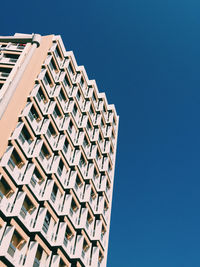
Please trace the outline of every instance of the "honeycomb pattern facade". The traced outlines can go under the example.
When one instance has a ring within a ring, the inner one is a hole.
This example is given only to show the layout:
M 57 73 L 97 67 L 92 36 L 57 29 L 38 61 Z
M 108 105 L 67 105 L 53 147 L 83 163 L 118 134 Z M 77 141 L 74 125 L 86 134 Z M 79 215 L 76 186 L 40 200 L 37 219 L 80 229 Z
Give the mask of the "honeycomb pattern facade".
M 35 79 L 35 83 L 27 99 L 26 104 L 19 117 L 17 124 L 8 141 L 8 146 L 0 161 L 0 259 L 5 266 L 57 266 L 106 266 L 106 260 L 110 220 L 116 148 L 118 125 L 118 117 L 113 105 L 108 105 L 104 92 L 99 94 L 95 81 L 89 81 L 84 67 L 78 67 L 72 52 L 65 51 L 60 36 L 54 36 L 53 41 L 39 74 Z M 6 49 L 5 44 L 2 49 Z

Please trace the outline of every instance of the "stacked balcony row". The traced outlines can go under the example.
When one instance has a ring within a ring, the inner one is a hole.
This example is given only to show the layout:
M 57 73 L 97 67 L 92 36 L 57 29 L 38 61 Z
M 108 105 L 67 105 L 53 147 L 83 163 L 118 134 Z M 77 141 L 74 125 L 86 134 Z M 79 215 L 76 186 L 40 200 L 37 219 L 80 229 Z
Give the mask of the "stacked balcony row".
M 13 71 L 14 67 L 16 64 L 26 45 L 21 43 L 0 43 L 0 91 L 8 78 L 8 77 Z
M 92 253 L 93 248 L 97 247 L 97 241 L 101 252 L 101 257 L 103 260 L 103 252 L 102 247 L 107 237 L 106 234 L 106 226 L 102 218 L 97 220 L 92 213 L 90 205 L 87 205 L 82 209 L 74 193 L 66 195 L 66 202 L 64 207 L 65 211 L 61 220 L 59 218 L 55 212 L 59 210 L 58 205 L 54 211 L 56 195 L 55 189 L 51 192 L 50 201 L 44 201 L 44 205 L 39 204 L 28 186 L 23 185 L 22 190 L 15 186 L 5 172 L 0 178 L 0 186 L 1 190 L 0 195 L 0 209 L 4 218 L 4 215 L 8 221 L 8 218 L 17 218 L 18 228 L 23 224 L 26 229 L 27 236 L 31 236 L 31 233 L 38 236 L 47 243 L 48 247 L 59 247 L 64 254 L 72 261 L 74 259 L 82 258 L 82 262 L 87 266 L 93 261 L 94 256 Z M 2 256 L 1 250 L 5 250 L 5 247 L 8 247 L 7 254 L 9 254 L 9 247 L 12 242 L 13 236 L 10 236 L 10 242 L 5 230 L 4 232 L 2 230 L 0 252 Z M 24 262 L 25 258 L 27 258 L 27 250 L 24 250 L 24 254 L 19 258 L 18 245 L 13 244 L 12 248 L 14 251 L 12 257 L 14 257 L 15 250 L 17 252 L 15 257 L 19 259 L 18 266 L 27 266 Z M 17 231 L 17 235 L 22 239 L 21 231 Z M 79 232 L 74 227 L 74 225 L 81 230 Z M 89 240 L 96 240 L 95 244 Z M 86 231 L 82 230 L 84 227 Z

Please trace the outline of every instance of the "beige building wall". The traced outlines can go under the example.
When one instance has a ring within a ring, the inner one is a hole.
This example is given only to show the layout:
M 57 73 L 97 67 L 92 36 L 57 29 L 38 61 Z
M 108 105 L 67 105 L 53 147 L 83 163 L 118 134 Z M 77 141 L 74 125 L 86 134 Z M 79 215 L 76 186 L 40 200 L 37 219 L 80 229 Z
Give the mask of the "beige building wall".
M 26 104 L 27 98 L 33 87 L 35 82 L 35 79 L 41 70 L 41 66 L 43 63 L 52 44 L 52 40 L 53 36 L 44 36 L 41 40 L 40 46 L 36 50 L 31 58 L 29 63 L 23 74 L 19 83 L 16 88 L 11 100 L 4 113 L 0 121 L 0 138 L 1 142 L 0 147 L 0 158 L 1 158 L 7 146 L 8 140 L 17 123 L 19 115 Z

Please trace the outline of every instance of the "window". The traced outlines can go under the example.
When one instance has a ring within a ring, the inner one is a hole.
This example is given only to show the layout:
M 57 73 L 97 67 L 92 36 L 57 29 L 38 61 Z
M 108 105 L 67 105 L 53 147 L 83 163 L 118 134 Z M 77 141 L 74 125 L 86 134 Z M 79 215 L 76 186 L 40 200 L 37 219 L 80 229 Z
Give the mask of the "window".
M 54 203 L 55 201 L 58 190 L 58 188 L 56 184 L 54 184 L 53 189 L 51 193 L 51 199 Z
M 100 109 L 100 107 L 103 101 L 102 99 L 99 99 L 98 104 L 98 109 Z
M 51 79 L 48 73 L 46 71 L 46 73 L 44 77 L 44 84 L 47 86 L 53 87 L 53 84 Z
M 70 87 L 70 83 L 67 77 L 66 75 L 63 81 L 63 82 L 66 87 Z
M 93 219 L 89 211 L 87 217 L 87 221 L 90 225 L 92 223 Z
M 60 260 L 59 267 L 67 267 L 67 266 L 61 258 Z
M 72 132 L 73 126 L 73 125 L 72 121 L 70 119 L 69 127 L 68 125 L 68 129 L 71 135 Z
M 115 139 L 114 132 L 112 130 L 112 134 L 111 138 L 114 139 Z
M 44 158 L 49 159 L 51 155 L 50 154 L 46 146 L 43 144 L 42 148 L 40 152 L 40 157 L 43 161 Z
M 4 78 L 8 77 L 9 73 L 11 72 L 12 68 L 10 68 L 0 67 L 0 76 L 2 77 L 6 77 Z
M 109 119 L 112 115 L 113 114 L 112 111 L 108 111 L 108 121 Z
M 104 128 L 104 123 L 102 119 L 101 120 L 101 127 Z
M 40 87 L 37 94 L 38 95 L 36 95 L 39 102 L 43 101 L 45 103 L 49 102 L 48 101 L 42 89 Z
M 107 192 L 110 188 L 110 185 L 108 181 L 107 181 L 106 186 L 106 190 Z
M 8 249 L 8 253 L 13 257 L 15 253 L 16 249 L 21 250 L 24 246 L 26 242 L 25 241 L 19 233 L 15 230 L 12 237 L 11 242 Z
M 14 149 L 8 162 L 8 166 L 9 166 L 11 170 L 15 170 L 14 169 L 16 166 L 20 169 L 23 167 L 24 163 L 15 149 Z
M 75 201 L 73 200 L 75 199 L 72 199 L 71 208 L 73 212 L 76 212 L 78 209 L 78 207 Z
M 83 251 L 86 252 L 89 248 L 89 246 L 85 239 L 84 238 L 83 247 Z
M 80 82 L 81 88 L 84 84 L 84 80 L 83 77 L 81 77 Z
M 58 71 L 57 67 L 53 58 L 52 58 L 49 64 L 51 70 L 57 72 L 58 72 Z
M 108 145 L 109 141 L 107 140 L 105 140 L 104 143 L 104 151 L 105 151 Z
M 102 262 L 103 258 L 103 253 L 102 255 L 101 251 L 99 251 L 99 258 L 98 259 L 100 263 Z
M 99 143 L 103 142 L 103 139 L 101 133 L 99 133 L 99 138 L 98 139 Z
M 81 155 L 79 163 L 79 166 L 82 167 L 86 165 L 86 163 L 84 157 Z
M 0 44 L 1 49 L 7 47 L 7 44 Z
M 32 106 L 28 115 L 29 115 L 30 120 L 33 121 L 35 118 L 36 121 L 40 121 L 41 119 L 39 116 L 38 112 L 37 112 L 35 107 L 34 106 L 33 104 Z
M 106 229 L 104 225 L 102 225 L 101 235 L 102 234 L 103 236 L 106 232 Z
M 78 91 L 76 96 L 78 100 L 80 100 L 81 94 L 79 90 Z
M 96 166 L 94 169 L 94 177 L 96 180 L 99 176 L 98 172 L 97 171 Z
M 30 181 L 33 187 L 35 187 L 37 183 L 38 184 L 42 184 L 42 183 L 44 180 L 37 168 L 36 167 L 32 175 L 31 180 L 32 181 Z
M 27 214 L 27 212 L 30 214 L 32 214 L 35 209 L 35 207 L 28 197 L 26 196 L 21 209 L 20 214 L 23 218 L 25 218 Z
M 66 236 L 68 240 L 72 239 L 73 235 L 73 234 L 69 227 L 67 225 L 65 236 Z
M 43 225 L 43 227 L 42 228 L 45 233 L 49 232 L 48 231 L 49 226 L 51 217 L 48 211 L 47 211 Z
M 88 120 L 86 128 L 89 130 L 92 128 L 90 121 Z
M 108 209 L 108 205 L 106 201 L 105 200 L 104 207 L 104 211 L 107 211 Z
M 52 136 L 55 138 L 57 135 L 57 134 L 52 124 L 53 123 L 50 123 L 48 129 L 47 130 L 47 134 L 49 138 Z
M 95 103 L 97 100 L 97 98 L 94 91 L 93 90 L 92 99 Z
M 16 62 L 19 57 L 19 55 L 18 54 L 14 54 L 4 53 L 4 57 L 9 59 L 9 62 L 14 63 Z
M 108 170 L 109 172 L 113 170 L 112 169 L 110 162 L 109 161 Z
M 60 176 L 62 175 L 63 167 L 64 169 L 64 164 L 62 160 L 60 160 L 57 171 Z
M 62 115 L 57 105 L 56 105 L 54 110 L 53 113 L 55 118 L 58 118 L 56 117 L 62 118 Z
M 21 50 L 23 50 L 26 45 L 25 43 L 19 43 L 18 45 L 17 43 L 17 48 Z
M 46 259 L 47 259 L 47 254 L 39 244 L 36 252 L 36 255 L 34 261 L 33 267 L 39 267 L 40 265 L 41 258 Z
M 73 111 L 74 116 L 76 116 L 78 108 L 77 110 L 77 108 L 76 104 L 74 104 Z
M 81 185 L 83 185 L 81 180 L 80 179 L 78 175 L 77 174 L 76 180 L 76 184 L 79 188 L 83 186 Z
M 96 157 L 97 162 L 101 157 L 99 150 L 97 150 Z
M 26 141 L 30 144 L 32 143 L 33 139 L 28 130 L 26 126 L 24 125 L 21 132 L 19 136 L 19 138 L 23 145 L 25 142 Z
M 57 45 L 55 51 L 56 57 L 58 57 L 61 61 L 62 59 L 62 55 L 58 46 Z
M 6 198 L 10 198 L 13 193 L 13 191 L 9 185 L 4 178 L 3 176 L 0 181 L 0 202 L 5 195 Z
M 90 197 L 93 199 L 97 198 L 96 197 L 96 195 L 93 189 L 91 189 L 91 193 Z
M 116 125 L 116 119 L 115 114 L 113 118 L 114 125 Z
M 92 105 L 91 104 L 89 112 L 91 115 L 95 113 L 94 112 Z
M 62 89 L 60 91 L 59 98 L 62 102 L 63 99 L 66 103 L 67 101 L 67 99 Z
M 69 144 L 68 140 L 66 138 L 63 148 L 64 152 L 67 153 L 68 148 Z
M 74 75 L 75 74 L 72 66 L 71 61 L 68 66 L 69 73 L 73 74 Z
M 88 148 L 89 144 L 89 143 L 86 137 L 84 137 L 83 144 L 84 148 L 85 147 L 87 146 Z
M 110 154 L 114 154 L 113 149 L 110 145 Z

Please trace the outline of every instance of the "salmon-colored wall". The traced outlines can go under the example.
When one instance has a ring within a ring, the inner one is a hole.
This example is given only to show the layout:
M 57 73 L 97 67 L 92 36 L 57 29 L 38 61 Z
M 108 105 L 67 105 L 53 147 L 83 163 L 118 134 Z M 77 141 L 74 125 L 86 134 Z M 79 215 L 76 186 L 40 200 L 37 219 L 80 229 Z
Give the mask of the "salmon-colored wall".
M 36 49 L 23 75 L 15 91 L 9 104 L 8 105 L 6 110 L 0 122 L 0 141 L 1 139 L 0 148 L 0 159 L 7 148 L 8 140 L 11 135 L 17 124 L 18 117 L 26 104 L 27 98 L 31 90 L 33 89 L 35 80 L 41 69 L 41 66 L 46 58 L 48 51 L 52 44 L 53 35 L 52 35 L 42 37 L 40 46 Z

